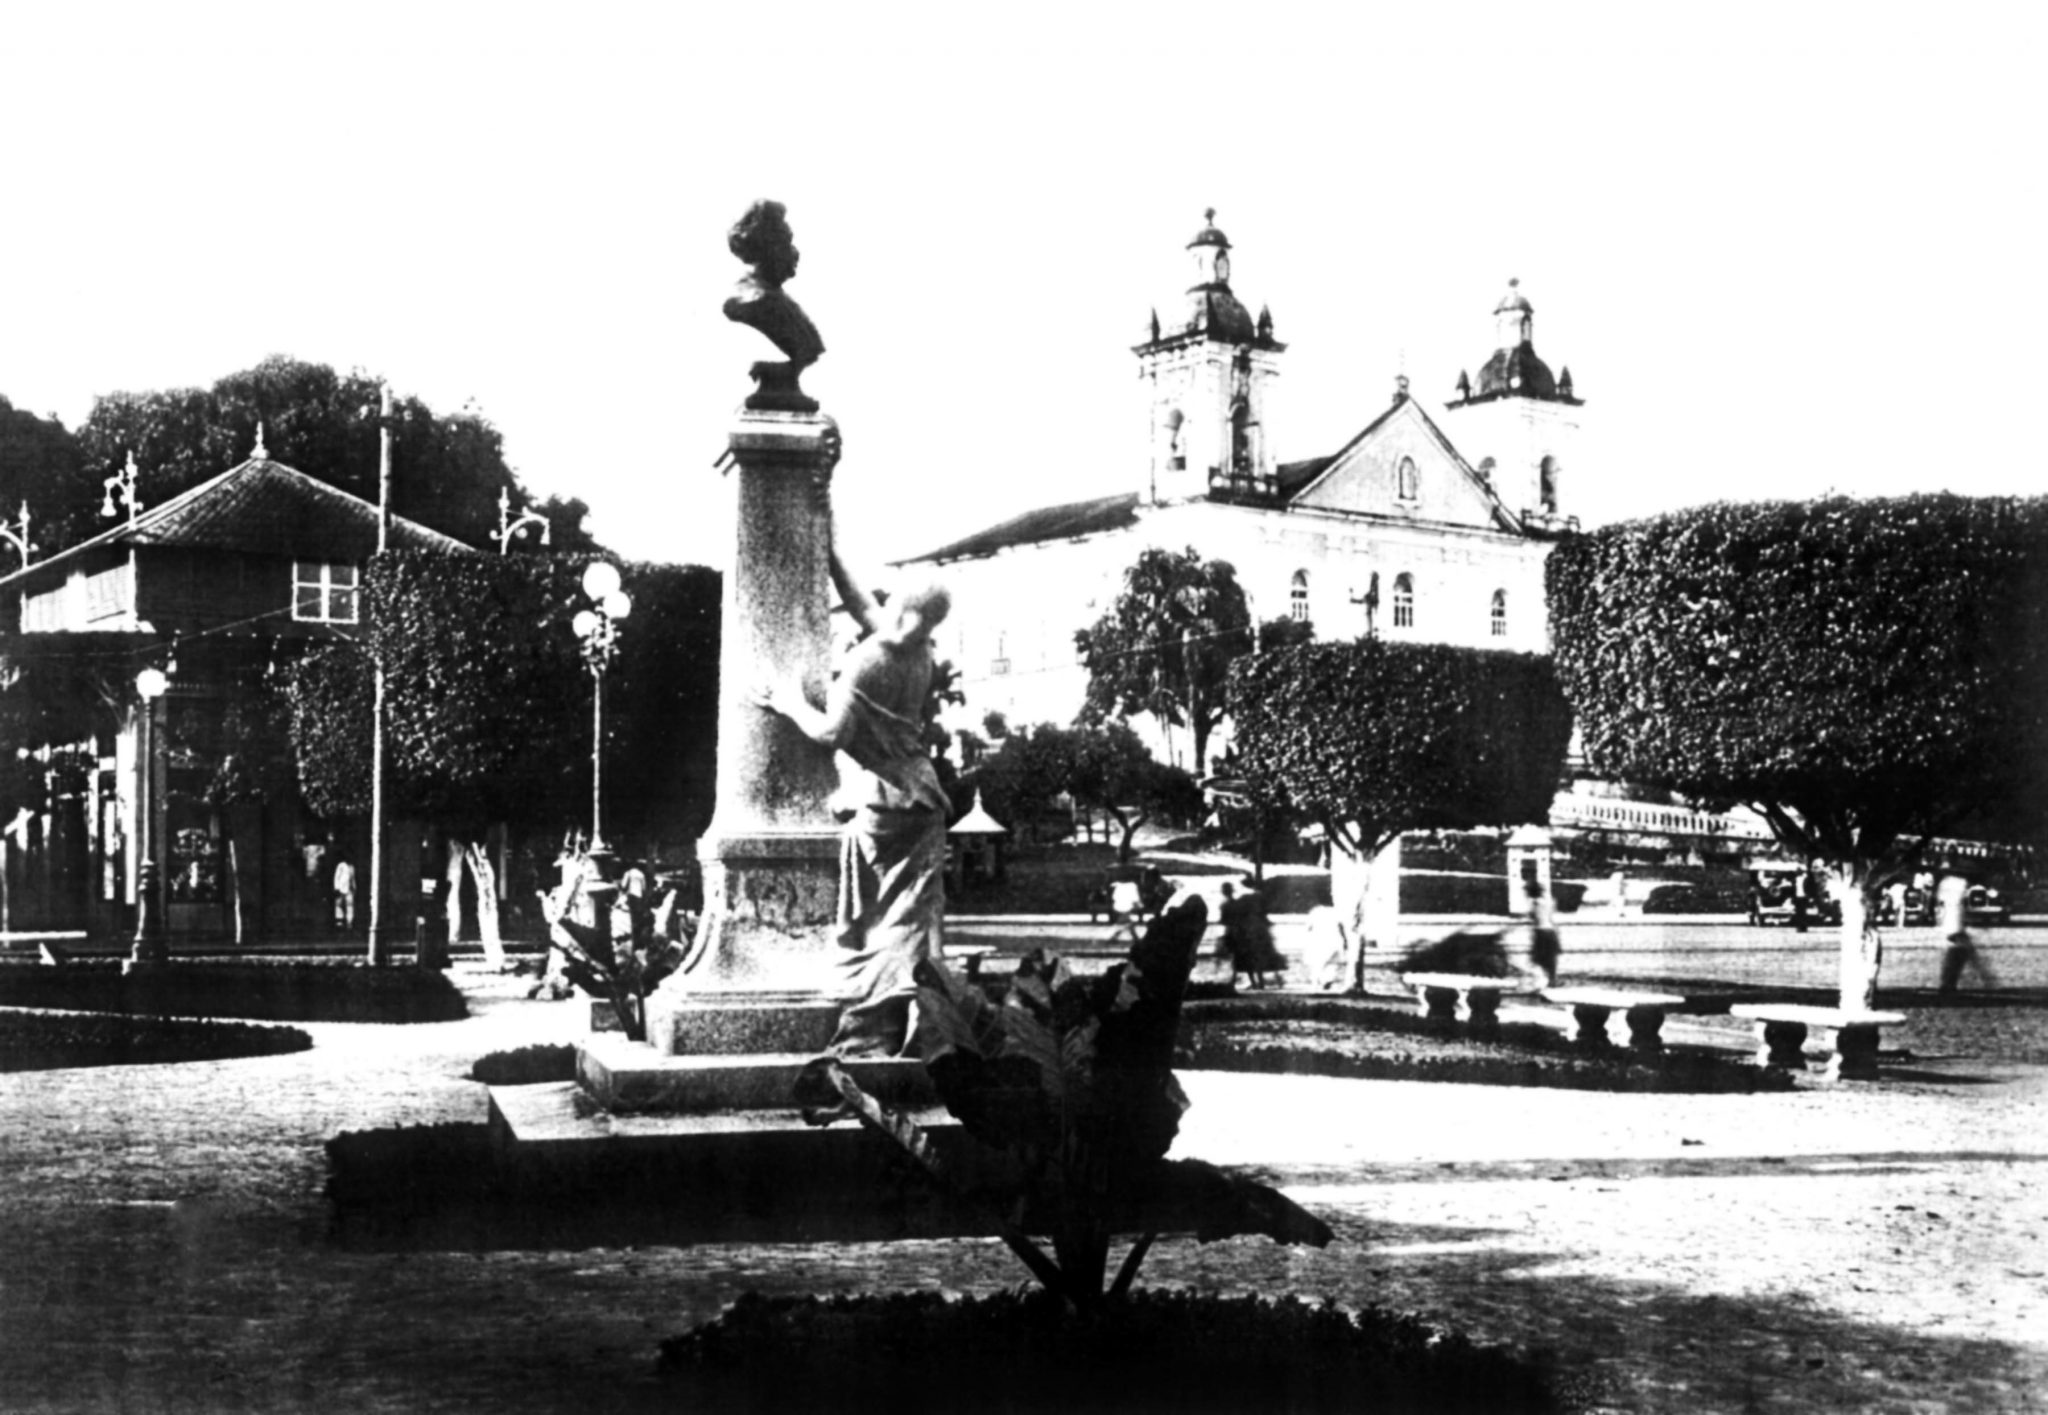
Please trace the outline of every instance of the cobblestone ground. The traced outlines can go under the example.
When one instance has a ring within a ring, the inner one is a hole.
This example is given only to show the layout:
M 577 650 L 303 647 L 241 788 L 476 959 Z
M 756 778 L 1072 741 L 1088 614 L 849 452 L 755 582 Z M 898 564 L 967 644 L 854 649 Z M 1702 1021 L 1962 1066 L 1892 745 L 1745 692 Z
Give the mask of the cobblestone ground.
M 1547 1350 L 1602 1391 L 1603 1409 L 1633 1411 L 2048 1410 L 2048 1087 L 2038 1069 L 1973 1053 L 1963 1008 L 1943 1017 L 1946 1051 L 1883 1080 L 1771 1096 L 1653 1097 L 1300 1078 L 1193 1075 L 1184 1152 L 1260 1168 L 1338 1229 L 1326 1252 L 1283 1250 L 1259 1240 L 1161 1243 L 1146 1266 L 1147 1281 L 1426 1309 L 1478 1339 Z M 316 1049 L 296 1056 L 154 1068 L 102 1068 L 0 1076 L 0 1410 L 13 1411 L 614 1411 L 662 1405 L 650 1368 L 658 1340 L 710 1316 L 741 1291 L 802 1292 L 921 1287 L 976 1293 L 1019 1283 L 1024 1274 L 998 1243 L 974 1241 L 462 1254 L 359 1254 L 326 1245 L 323 1142 L 344 1129 L 484 1118 L 483 1091 L 462 1076 L 482 1053 L 576 1034 L 580 1006 L 518 1001 L 512 983 L 470 974 L 471 1020 L 414 1027 L 310 1025 Z

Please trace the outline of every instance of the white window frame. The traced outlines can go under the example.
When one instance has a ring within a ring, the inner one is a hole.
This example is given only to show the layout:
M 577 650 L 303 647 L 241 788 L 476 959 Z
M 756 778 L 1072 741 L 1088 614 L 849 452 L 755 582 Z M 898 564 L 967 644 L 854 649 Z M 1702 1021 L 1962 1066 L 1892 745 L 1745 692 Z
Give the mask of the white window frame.
M 1490 611 L 1490 635 L 1494 638 L 1506 638 L 1508 634 L 1507 609 L 1507 597 L 1504 589 L 1497 589 L 1492 596 Z
M 1290 584 L 1289 613 L 1291 619 L 1297 622 L 1307 622 L 1311 619 L 1308 588 L 1308 576 L 1306 570 L 1298 570 L 1293 574 Z
M 329 562 L 310 562 L 294 560 L 293 564 L 292 617 L 297 622 L 356 624 L 360 623 L 362 586 L 359 568 L 352 564 Z M 346 593 L 347 610 L 345 614 L 336 612 L 337 600 Z M 315 598 L 310 613 L 304 601 L 304 591 L 313 591 Z M 338 577 L 345 573 L 346 581 Z
M 1392 593 L 1392 624 L 1395 629 L 1413 629 L 1415 625 L 1415 594 L 1413 576 L 1406 571 L 1394 577 Z

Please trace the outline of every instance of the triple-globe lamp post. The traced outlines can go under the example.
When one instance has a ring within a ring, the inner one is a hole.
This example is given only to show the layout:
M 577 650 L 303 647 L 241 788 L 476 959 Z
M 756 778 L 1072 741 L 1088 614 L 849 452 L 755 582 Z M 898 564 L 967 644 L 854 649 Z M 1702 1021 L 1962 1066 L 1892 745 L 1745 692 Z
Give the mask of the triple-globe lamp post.
M 593 745 L 592 826 L 589 850 L 594 853 L 607 848 L 603 839 L 601 819 L 604 674 L 616 649 L 619 622 L 629 616 L 632 606 L 631 597 L 622 590 L 618 569 L 606 561 L 594 561 L 587 567 L 582 580 L 583 594 L 593 603 L 575 614 L 571 624 L 582 645 L 584 658 L 593 675 Z

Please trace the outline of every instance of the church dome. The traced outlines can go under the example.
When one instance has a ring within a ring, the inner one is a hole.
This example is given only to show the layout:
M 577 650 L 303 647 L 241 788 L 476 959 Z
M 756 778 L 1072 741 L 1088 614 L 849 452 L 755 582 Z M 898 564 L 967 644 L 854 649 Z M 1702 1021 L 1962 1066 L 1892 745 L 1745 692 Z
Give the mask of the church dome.
M 1214 224 L 1215 208 L 1209 208 L 1204 212 L 1205 226 L 1188 243 L 1189 250 L 1199 246 L 1215 246 L 1226 250 L 1231 247 L 1227 236 Z
M 1498 349 L 1480 371 L 1474 396 L 1509 395 L 1553 399 L 1558 395 L 1557 383 L 1551 371 L 1535 352 L 1532 345 L 1525 343 L 1510 349 Z
M 1226 286 L 1214 287 L 1198 287 L 1190 292 L 1190 315 L 1187 331 L 1206 333 L 1213 339 L 1233 343 L 1249 343 L 1259 338 L 1255 322 L 1245 307 Z

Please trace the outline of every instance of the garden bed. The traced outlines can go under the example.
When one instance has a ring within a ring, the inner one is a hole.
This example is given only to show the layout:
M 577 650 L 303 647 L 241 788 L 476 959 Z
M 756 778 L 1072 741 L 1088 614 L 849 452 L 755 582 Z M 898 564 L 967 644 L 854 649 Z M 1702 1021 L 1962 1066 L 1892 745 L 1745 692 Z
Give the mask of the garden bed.
M 573 1045 L 538 1044 L 488 1054 L 474 1063 L 469 1074 L 471 1079 L 489 1086 L 511 1086 L 564 1082 L 575 1079 L 576 1050 Z
M 1370 1003 L 1333 999 L 1279 997 L 1212 1002 L 1192 1000 L 1183 1009 L 1183 1038 L 1174 1063 L 1188 1069 L 1655 1093 L 1750 1093 L 1791 1090 L 1791 1076 L 1712 1053 L 1674 1049 L 1657 1058 L 1644 1058 L 1624 1049 L 1597 1056 L 1583 1052 L 1559 1032 L 1534 1023 L 1504 1024 L 1495 1039 L 1482 1040 L 1444 1029 L 1417 1014 Z
M 0 1011 L 0 1072 L 120 1065 L 155 1065 L 285 1054 L 311 1049 L 312 1039 L 299 1029 L 169 1019 L 88 1014 Z
M 117 962 L 74 962 L 55 967 L 27 963 L 0 965 L 0 1005 L 136 1015 L 236 1017 L 270 1021 L 417 1023 L 459 1020 L 469 1015 L 461 992 L 442 973 L 407 967 L 371 968 L 353 959 L 330 962 L 174 962 L 124 975 Z
M 943 1411 L 1064 1412 L 1196 1412 L 1227 1411 L 1531 1412 L 1563 1409 L 1545 1368 L 1412 1315 L 1373 1308 L 1350 1314 L 1333 1303 L 1142 1288 L 1085 1320 L 1042 1291 L 952 1299 L 930 1292 L 824 1298 L 744 1296 L 716 1320 L 663 1343 L 661 1369 L 677 1383 L 679 1409 L 723 1411 Z

